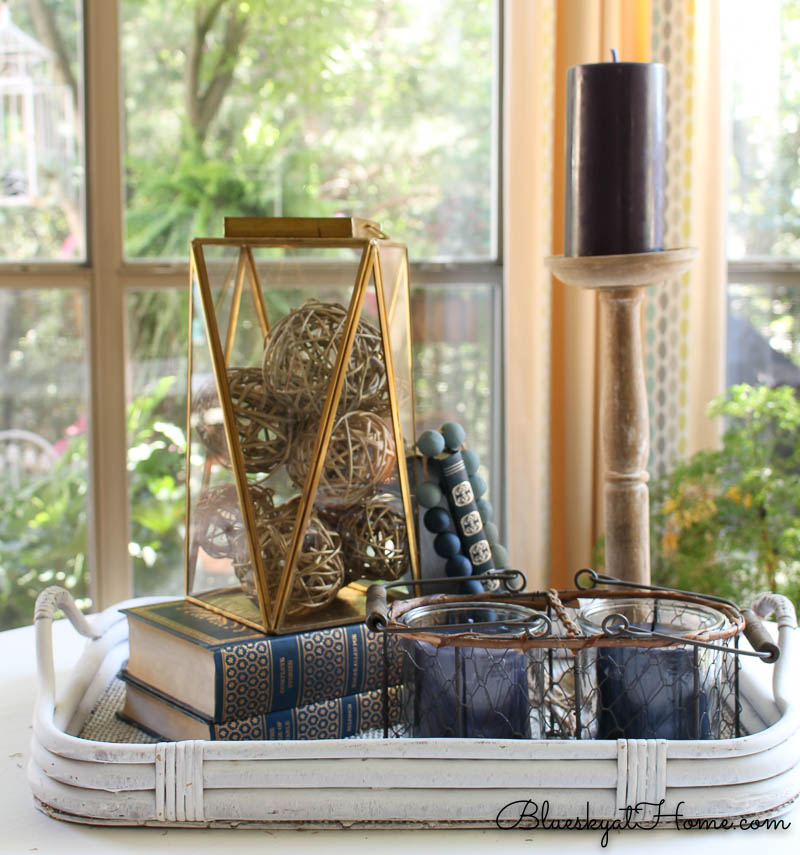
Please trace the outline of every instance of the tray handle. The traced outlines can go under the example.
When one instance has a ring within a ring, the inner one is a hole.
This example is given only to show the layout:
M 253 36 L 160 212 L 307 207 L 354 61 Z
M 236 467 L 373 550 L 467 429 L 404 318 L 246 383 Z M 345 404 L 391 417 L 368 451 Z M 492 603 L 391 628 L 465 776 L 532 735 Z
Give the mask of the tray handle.
M 83 614 L 78 608 L 70 593 L 65 589 L 58 586 L 50 586 L 42 591 L 36 599 L 34 615 L 34 621 L 37 625 L 41 622 L 48 622 L 52 624 L 55 612 L 61 609 L 74 627 L 80 634 L 88 638 L 95 639 L 100 637 Z
M 99 638 L 99 634 L 80 611 L 70 593 L 65 589 L 58 586 L 50 586 L 42 591 L 38 596 L 35 604 L 34 617 L 36 640 L 36 652 L 39 681 L 39 702 L 51 710 L 55 707 L 55 672 L 53 650 L 52 625 L 55 612 L 61 609 L 77 632 L 92 640 Z
M 793 603 L 785 596 L 773 593 L 765 593 L 758 596 L 751 606 L 753 610 L 760 618 L 765 618 L 774 613 L 778 629 L 785 628 L 793 629 L 797 628 L 797 621 Z
M 758 617 L 766 618 L 774 613 L 778 629 L 778 645 L 780 649 L 780 657 L 774 666 L 773 675 L 773 693 L 776 705 L 782 715 L 792 703 L 794 693 L 792 675 L 794 667 L 794 646 L 797 624 L 795 610 L 791 601 L 783 595 L 766 593 L 758 596 L 752 604 L 752 609 Z

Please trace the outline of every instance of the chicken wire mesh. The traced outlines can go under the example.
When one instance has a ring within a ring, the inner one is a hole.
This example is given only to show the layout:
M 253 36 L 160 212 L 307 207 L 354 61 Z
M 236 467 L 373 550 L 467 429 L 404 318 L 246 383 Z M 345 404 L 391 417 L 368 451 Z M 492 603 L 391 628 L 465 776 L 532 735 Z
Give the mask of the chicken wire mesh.
M 623 590 L 596 588 L 530 593 L 494 593 L 470 597 L 437 595 L 398 601 L 370 615 L 373 627 L 397 642 L 384 648 L 399 659 L 402 689 L 386 708 L 384 736 L 412 738 L 557 739 L 719 739 L 740 736 L 739 659 L 739 638 L 746 631 L 756 651 L 764 638 L 733 603 L 686 592 L 641 588 L 593 574 L 593 579 L 624 586 Z M 772 662 L 773 649 L 755 653 Z

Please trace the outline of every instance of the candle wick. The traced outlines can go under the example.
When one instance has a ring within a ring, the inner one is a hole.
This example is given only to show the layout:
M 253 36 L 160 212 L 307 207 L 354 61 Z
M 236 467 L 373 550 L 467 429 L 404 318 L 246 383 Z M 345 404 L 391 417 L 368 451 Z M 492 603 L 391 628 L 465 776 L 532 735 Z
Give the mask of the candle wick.
M 618 53 L 617 49 L 612 47 L 611 51 L 612 57 L 612 61 L 616 63 L 619 62 Z

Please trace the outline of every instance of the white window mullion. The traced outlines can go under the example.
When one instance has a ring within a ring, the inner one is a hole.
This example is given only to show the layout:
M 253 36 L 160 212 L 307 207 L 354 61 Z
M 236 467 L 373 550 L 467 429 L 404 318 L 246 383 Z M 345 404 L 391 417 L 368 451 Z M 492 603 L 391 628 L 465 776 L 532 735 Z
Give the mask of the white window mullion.
M 88 240 L 92 279 L 89 306 L 91 401 L 91 550 L 94 602 L 99 609 L 132 594 L 131 564 L 128 552 L 129 526 L 126 457 L 125 345 L 124 292 L 119 272 L 122 261 L 123 223 L 119 57 L 119 12 L 117 3 L 106 0 L 85 0 L 87 76 L 86 85 L 88 204 Z

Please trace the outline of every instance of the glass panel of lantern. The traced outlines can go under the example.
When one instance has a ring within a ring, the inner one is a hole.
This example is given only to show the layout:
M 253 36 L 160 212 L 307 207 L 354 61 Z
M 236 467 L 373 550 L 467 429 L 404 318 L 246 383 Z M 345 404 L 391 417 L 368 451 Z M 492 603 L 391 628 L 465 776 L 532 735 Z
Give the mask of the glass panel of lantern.
M 225 239 L 199 238 L 192 242 L 192 289 L 187 466 L 187 594 L 192 601 L 266 632 L 286 632 L 363 620 L 365 590 L 370 581 L 419 577 L 406 458 L 413 454 L 414 424 L 406 247 L 384 238 L 375 224 L 359 220 L 228 218 Z

